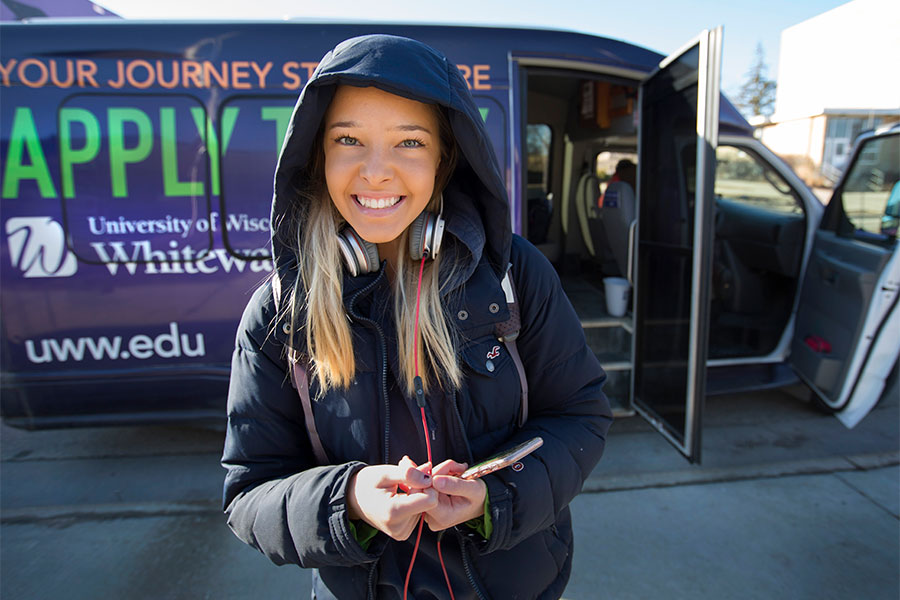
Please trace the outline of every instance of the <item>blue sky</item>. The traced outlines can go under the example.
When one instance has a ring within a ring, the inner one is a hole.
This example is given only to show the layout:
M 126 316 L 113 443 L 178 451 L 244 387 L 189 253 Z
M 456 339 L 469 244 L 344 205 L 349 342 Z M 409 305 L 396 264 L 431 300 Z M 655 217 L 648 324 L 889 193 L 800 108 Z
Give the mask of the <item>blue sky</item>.
M 723 0 L 698 0 L 680 3 L 660 0 L 617 2 L 574 0 L 455 0 L 440 2 L 421 0 L 384 0 L 375 4 L 349 0 L 256 0 L 252 2 L 231 0 L 94 0 L 99 4 L 127 18 L 278 19 L 289 17 L 324 19 L 332 18 L 370 21 L 526 25 L 561 28 L 618 38 L 665 53 L 674 52 L 703 29 L 724 25 L 722 89 L 733 98 L 753 63 L 757 42 L 762 44 L 770 78 L 777 79 L 778 52 L 782 30 L 846 3 L 846 0 L 761 0 L 738 2 Z

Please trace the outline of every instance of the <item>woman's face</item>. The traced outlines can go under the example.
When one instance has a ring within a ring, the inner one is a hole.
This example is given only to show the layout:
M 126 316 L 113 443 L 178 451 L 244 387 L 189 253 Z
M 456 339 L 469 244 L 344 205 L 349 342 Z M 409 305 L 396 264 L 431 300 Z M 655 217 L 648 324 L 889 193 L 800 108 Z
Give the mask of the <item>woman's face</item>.
M 325 117 L 324 146 L 326 183 L 331 198 L 338 211 L 362 238 L 372 243 L 381 244 L 394 241 L 425 208 L 433 194 L 437 169 L 440 161 L 439 124 L 433 108 L 428 105 L 392 94 L 373 87 L 342 86 L 338 87 Z

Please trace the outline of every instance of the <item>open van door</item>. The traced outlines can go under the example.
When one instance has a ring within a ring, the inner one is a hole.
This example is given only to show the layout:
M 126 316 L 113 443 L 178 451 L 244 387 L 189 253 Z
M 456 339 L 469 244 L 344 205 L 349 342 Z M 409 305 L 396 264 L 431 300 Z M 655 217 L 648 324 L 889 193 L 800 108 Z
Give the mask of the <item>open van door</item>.
M 632 362 L 631 398 L 635 409 L 692 462 L 699 462 L 701 413 L 705 391 L 714 200 L 713 196 L 718 126 L 722 27 L 703 33 L 677 53 L 661 61 L 659 68 L 644 80 L 639 91 L 640 112 L 638 154 L 637 227 L 632 227 L 632 258 L 627 271 L 634 284 L 634 338 Z
M 900 281 L 900 256 L 896 239 L 900 216 L 900 126 L 894 126 L 891 130 L 862 137 L 826 209 L 808 261 L 799 303 L 790 361 L 797 373 L 846 426 L 853 427 L 869 412 L 882 395 L 886 381 L 900 354 L 900 310 L 898 304 Z

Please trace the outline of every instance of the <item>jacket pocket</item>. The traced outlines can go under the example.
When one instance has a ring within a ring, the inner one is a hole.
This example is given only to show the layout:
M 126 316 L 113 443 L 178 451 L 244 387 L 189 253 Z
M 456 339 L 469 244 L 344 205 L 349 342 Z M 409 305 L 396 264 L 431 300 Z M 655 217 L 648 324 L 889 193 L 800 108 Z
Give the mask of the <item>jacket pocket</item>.
M 505 345 L 492 336 L 486 336 L 471 341 L 461 349 L 465 378 L 460 395 L 460 411 L 476 458 L 484 451 L 489 452 L 495 449 L 485 437 L 507 436 L 515 426 L 521 406 L 521 388 L 516 367 Z M 480 448 L 480 440 L 485 442 L 485 448 Z

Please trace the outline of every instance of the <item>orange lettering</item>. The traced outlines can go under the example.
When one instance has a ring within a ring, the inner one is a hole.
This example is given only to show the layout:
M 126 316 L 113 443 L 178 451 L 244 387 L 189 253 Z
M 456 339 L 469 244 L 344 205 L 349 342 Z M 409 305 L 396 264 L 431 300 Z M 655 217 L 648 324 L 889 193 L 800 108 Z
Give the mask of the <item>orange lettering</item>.
M 464 78 L 467 84 L 468 89 L 472 89 L 470 81 L 471 73 L 471 69 L 466 65 L 458 64 L 457 66 Z
M 29 87 L 40 87 L 45 85 L 49 77 L 47 68 L 43 63 L 36 59 L 31 58 L 23 61 L 19 64 L 18 74 L 20 81 Z M 31 81 L 26 78 L 26 69 L 32 65 L 37 66 L 40 72 L 40 77 L 35 81 Z
M 163 87 L 169 89 L 175 88 L 178 84 L 179 73 L 178 62 L 173 60 L 172 63 L 172 78 L 170 81 L 166 81 L 163 76 L 163 68 L 162 61 L 158 60 L 156 62 L 156 78 L 159 84 Z
M 318 65 L 318 62 L 300 62 L 301 67 L 307 68 L 308 74 L 308 79 L 312 77 L 314 71 Z
M 266 78 L 268 73 L 271 69 L 273 65 L 271 61 L 266 63 L 264 68 L 260 69 L 257 63 L 254 61 L 250 63 L 250 65 L 256 73 L 258 77 L 259 83 L 260 88 L 266 88 Z
M 195 61 L 184 61 L 182 64 L 182 72 L 184 80 L 182 86 L 186 88 L 189 87 L 188 80 L 192 81 L 197 88 L 202 88 L 203 84 L 201 79 L 202 75 L 202 68 L 200 64 Z
M 117 63 L 118 81 L 108 80 L 107 83 L 108 85 L 116 89 L 122 88 L 125 84 L 124 66 L 122 61 L 120 59 Z
M 228 73 L 227 62 L 223 61 L 221 67 L 221 72 L 217 72 L 212 63 L 208 61 L 203 61 L 204 79 L 204 83 L 206 87 L 211 88 L 211 83 L 210 74 L 215 79 L 220 88 L 228 89 L 229 85 L 228 80 Z
M 92 61 L 81 59 L 75 60 L 78 83 L 78 87 L 85 87 L 85 83 L 89 82 L 92 87 L 99 87 L 99 86 L 94 77 L 97 71 L 97 65 Z
M 0 62 L 0 76 L 2 76 L 2 81 L 4 86 L 9 87 L 10 85 L 10 74 L 17 61 L 16 59 L 10 59 L 5 67 Z
M 140 89 L 145 89 L 153 85 L 155 81 L 155 72 L 149 62 L 143 59 L 140 59 L 129 62 L 126 72 L 127 80 L 131 86 Z M 134 72 L 137 67 L 142 67 L 147 71 L 147 75 L 144 81 L 139 82 L 136 78 Z
M 289 61 L 284 64 L 282 69 L 284 76 L 291 81 L 286 81 L 282 84 L 285 89 L 294 90 L 299 89 L 302 83 L 301 76 L 293 71 L 301 66 L 297 61 Z
M 234 89 L 252 89 L 252 85 L 248 82 L 240 81 L 249 77 L 247 70 L 249 67 L 249 61 L 234 61 L 232 64 L 232 81 Z
M 56 60 L 50 59 L 50 76 L 52 83 L 58 87 L 67 88 L 73 84 L 75 78 L 72 60 L 65 60 L 66 68 L 66 80 L 63 82 L 59 80 Z
M 483 65 L 474 65 L 474 89 L 479 90 L 490 90 L 491 86 L 489 82 L 490 76 L 489 72 L 483 72 L 490 70 L 490 65 Z

